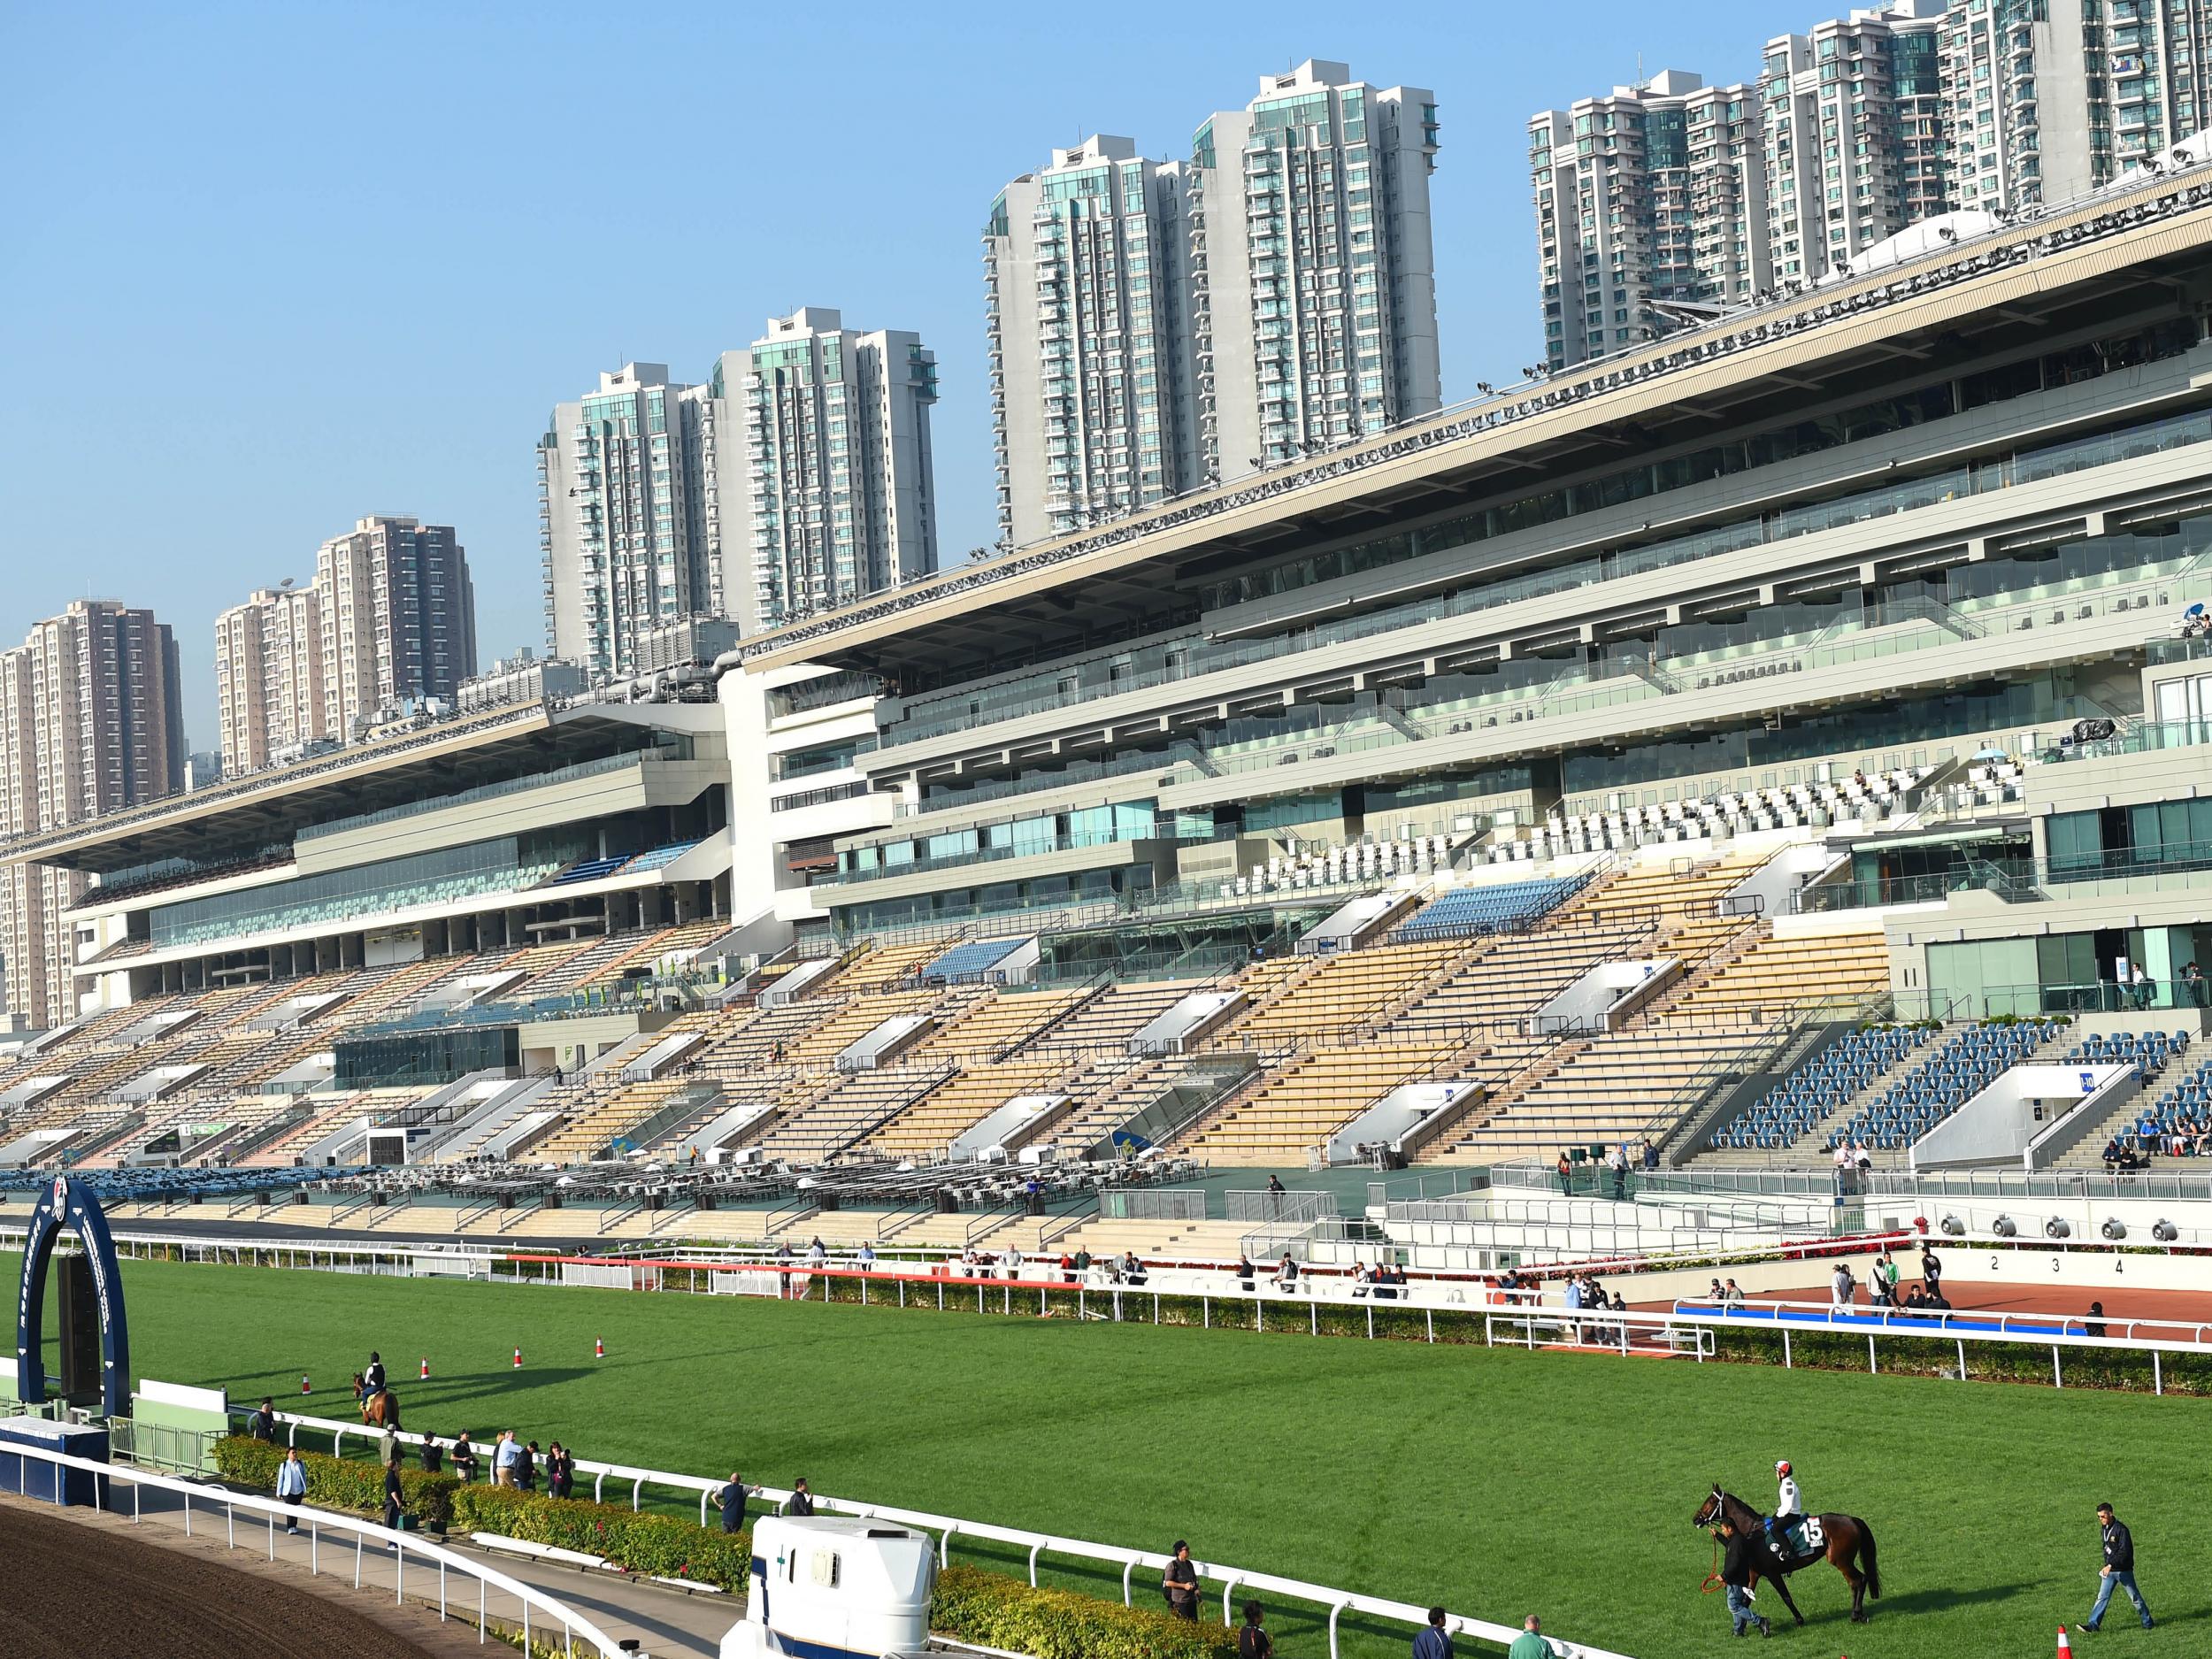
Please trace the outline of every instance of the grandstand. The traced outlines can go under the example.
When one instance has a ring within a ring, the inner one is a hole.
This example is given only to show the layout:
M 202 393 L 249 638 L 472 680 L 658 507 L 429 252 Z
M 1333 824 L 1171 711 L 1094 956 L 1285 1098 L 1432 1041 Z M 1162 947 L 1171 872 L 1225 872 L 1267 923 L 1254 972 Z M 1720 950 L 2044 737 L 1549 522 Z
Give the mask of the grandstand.
M 37 837 L 7 852 L 100 878 L 75 913 L 83 1018 L 0 1050 L 0 1164 L 262 1168 L 364 1156 L 533 1189 L 609 1172 L 849 1181 L 1182 1156 L 1256 1171 L 1351 1162 L 1481 1165 L 1648 1141 L 1668 1164 L 1824 1168 L 1842 1140 L 1893 1164 L 2016 1066 L 2066 1059 L 2135 1074 L 2035 1156 L 2093 1168 L 2108 1141 L 2194 1149 L 2212 1110 L 2180 1044 L 2202 1035 L 2212 930 L 2212 819 L 2184 778 L 2212 738 L 2212 641 L 2190 611 L 2212 588 L 2211 199 L 2088 233 L 2002 242 L 2036 274 L 2032 303 L 1997 264 L 1870 289 L 1849 315 L 1770 317 L 1713 351 L 1674 342 L 1492 420 L 1456 421 L 1153 523 L 984 565 L 750 640 L 720 665 L 719 705 L 590 703 L 503 714 Z M 554 1226 L 509 1210 L 471 1225 Z

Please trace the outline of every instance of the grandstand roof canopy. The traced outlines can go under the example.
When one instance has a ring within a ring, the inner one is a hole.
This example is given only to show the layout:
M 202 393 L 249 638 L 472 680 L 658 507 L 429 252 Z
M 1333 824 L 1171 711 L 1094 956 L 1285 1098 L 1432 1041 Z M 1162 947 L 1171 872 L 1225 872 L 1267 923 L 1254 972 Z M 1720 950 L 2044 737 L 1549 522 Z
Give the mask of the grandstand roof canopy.
M 1380 533 L 1489 501 L 1507 500 L 1710 442 L 1718 435 L 1879 396 L 1886 382 L 2027 346 L 2068 327 L 2125 315 L 2136 296 L 2170 298 L 2212 242 L 2212 204 L 2145 211 L 2146 205 L 2211 174 L 2212 171 L 2102 195 L 1881 271 L 1730 315 L 1709 326 L 1436 419 L 1440 426 L 1494 410 L 1522 411 L 1508 422 L 1347 469 L 1421 434 L 1425 422 L 1302 467 L 1233 481 L 1139 517 L 941 575 L 745 641 L 741 658 L 751 670 L 805 662 L 880 672 L 897 691 L 925 690 L 1188 624 L 1208 584 L 1298 549 Z M 1247 606 L 1254 624 L 1296 625 L 1451 584 L 1450 575 L 1422 581 L 1380 576 L 1354 602 L 1333 596 L 1325 612 L 1293 595 Z M 2071 234 L 2134 207 L 2141 221 L 2070 241 Z M 2035 255 L 1970 270 L 1994 250 Z M 1664 362 L 1674 365 L 1623 383 L 1617 378 Z M 1700 343 L 1732 340 L 1732 348 L 1700 357 Z
M 284 767 L 273 768 L 0 847 L 0 865 L 26 861 L 103 874 L 172 857 L 217 859 L 291 836 L 309 826 L 567 766 L 641 746 L 653 730 L 718 730 L 723 717 L 716 704 L 581 704 L 558 710 L 532 703 L 350 746 Z

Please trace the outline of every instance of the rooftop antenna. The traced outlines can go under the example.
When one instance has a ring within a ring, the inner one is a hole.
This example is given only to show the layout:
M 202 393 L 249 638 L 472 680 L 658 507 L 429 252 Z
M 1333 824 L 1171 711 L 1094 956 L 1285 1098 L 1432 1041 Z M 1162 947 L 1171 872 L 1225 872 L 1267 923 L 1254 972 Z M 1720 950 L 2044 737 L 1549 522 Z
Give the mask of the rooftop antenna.
M 1642 63 L 1641 53 L 1640 50 L 1636 55 L 1636 87 L 1640 91 L 1647 88 L 1647 83 Z

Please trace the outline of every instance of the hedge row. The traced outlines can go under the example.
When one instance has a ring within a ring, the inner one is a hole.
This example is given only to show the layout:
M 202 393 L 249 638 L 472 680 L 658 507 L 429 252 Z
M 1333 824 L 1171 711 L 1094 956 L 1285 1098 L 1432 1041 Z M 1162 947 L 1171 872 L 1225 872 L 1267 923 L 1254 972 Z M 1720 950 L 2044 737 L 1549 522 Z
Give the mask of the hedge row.
M 956 1563 L 941 1571 L 930 1613 L 933 1631 L 957 1640 L 1034 1655 L 1036 1659 L 1233 1659 L 1238 1650 L 1234 1635 L 1220 1623 L 1190 1623 L 1159 1611 L 1133 1608 L 1075 1592 L 1032 1586 L 1018 1579 Z
M 406 1510 L 421 1523 L 465 1532 L 480 1531 L 605 1557 L 629 1571 L 666 1578 L 688 1578 L 740 1593 L 746 1589 L 750 1555 L 749 1532 L 730 1537 L 683 1518 L 508 1488 L 403 1469 L 402 1485 Z M 932 1609 L 932 1629 L 957 1640 L 1034 1655 L 1037 1659 L 1234 1659 L 1234 1636 L 1220 1624 L 1193 1624 L 1155 1611 L 1069 1591 L 1038 1588 L 1009 1576 L 956 1563 L 943 1570 Z M 378 1463 L 303 1451 L 310 1504 L 358 1514 L 381 1511 L 383 1473 Z M 222 1476 L 242 1486 L 273 1492 L 284 1449 L 242 1435 L 218 1440 L 214 1455 Z
M 384 1499 L 383 1471 L 380 1464 L 303 1451 L 301 1460 L 307 1471 L 307 1502 L 317 1507 L 357 1514 L 381 1513 Z M 230 1436 L 215 1442 L 214 1454 L 218 1469 L 226 1479 L 273 1495 L 286 1448 L 245 1436 Z M 456 1483 L 449 1477 L 402 1469 L 403 1497 L 406 1511 L 424 1525 L 449 1525 L 451 1511 L 449 1492 Z
M 402 1470 L 404 1508 L 423 1525 L 460 1532 L 483 1532 L 604 1557 L 632 1571 L 668 1578 L 687 1578 L 741 1592 L 749 1569 L 749 1534 L 727 1536 L 680 1517 L 485 1484 L 466 1484 L 447 1475 Z M 380 1511 L 384 1497 L 381 1465 L 303 1451 L 311 1504 L 363 1514 Z M 233 1436 L 218 1442 L 214 1451 L 220 1473 L 242 1485 L 273 1492 L 283 1449 L 250 1438 Z
M 2118 1349 L 2064 1348 L 2059 1357 L 2064 1386 L 2149 1392 L 2155 1386 L 2169 1394 L 2212 1394 L 2212 1356 L 2164 1354 L 2155 1371 L 2149 1353 Z M 1969 1342 L 1964 1348 L 1968 1379 L 2015 1381 L 2049 1386 L 2053 1380 L 2052 1351 L 2048 1344 Z M 1876 1363 L 1881 1374 L 1955 1378 L 1960 1351 L 1953 1338 L 1890 1336 L 1877 1341 Z M 1865 1334 L 1792 1330 L 1789 1336 L 1788 1362 L 1797 1367 L 1864 1372 L 1869 1369 Z M 1716 1327 L 1717 1358 L 1783 1364 L 1785 1342 L 1779 1331 Z

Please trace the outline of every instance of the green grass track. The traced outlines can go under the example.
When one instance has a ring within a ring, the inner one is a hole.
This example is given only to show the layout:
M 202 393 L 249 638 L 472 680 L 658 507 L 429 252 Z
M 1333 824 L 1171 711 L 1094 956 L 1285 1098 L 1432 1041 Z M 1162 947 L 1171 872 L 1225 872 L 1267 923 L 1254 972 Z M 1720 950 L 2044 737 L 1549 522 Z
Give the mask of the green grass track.
M 1776 1647 L 1833 1659 L 2041 1659 L 2089 1607 L 2098 1563 L 2093 1505 L 2109 1498 L 2135 1528 L 2143 1588 L 2164 1628 L 2146 1637 L 2116 1609 L 2098 1649 L 2212 1654 L 2212 1594 L 2200 1571 L 2212 1546 L 2204 1473 L 2212 1401 L 1422 1344 L 592 1290 L 134 1262 L 124 1268 L 137 1374 L 297 1404 L 301 1372 L 313 1376 L 317 1415 L 346 1416 L 345 1383 L 373 1347 L 383 1351 L 413 1429 L 562 1440 L 584 1457 L 787 1485 L 803 1473 L 823 1492 L 1152 1549 L 1187 1535 L 1202 1557 L 1513 1622 L 1532 1609 L 1557 1633 L 1652 1659 L 1707 1652 L 1729 1634 L 1720 1597 L 1699 1594 L 1710 1546 L 1687 1523 L 1711 1479 L 1763 1502 L 1774 1457 L 1794 1460 L 1812 1507 L 1865 1516 L 1876 1528 L 1886 1593 L 1866 1630 L 1849 1627 L 1844 1581 L 1824 1566 L 1794 1581 L 1811 1627 L 1778 1633 Z M 1314 1623 L 1275 1614 L 1284 1659 L 1325 1653 Z M 1348 1625 L 1348 1655 L 1403 1655 L 1408 1635 Z

